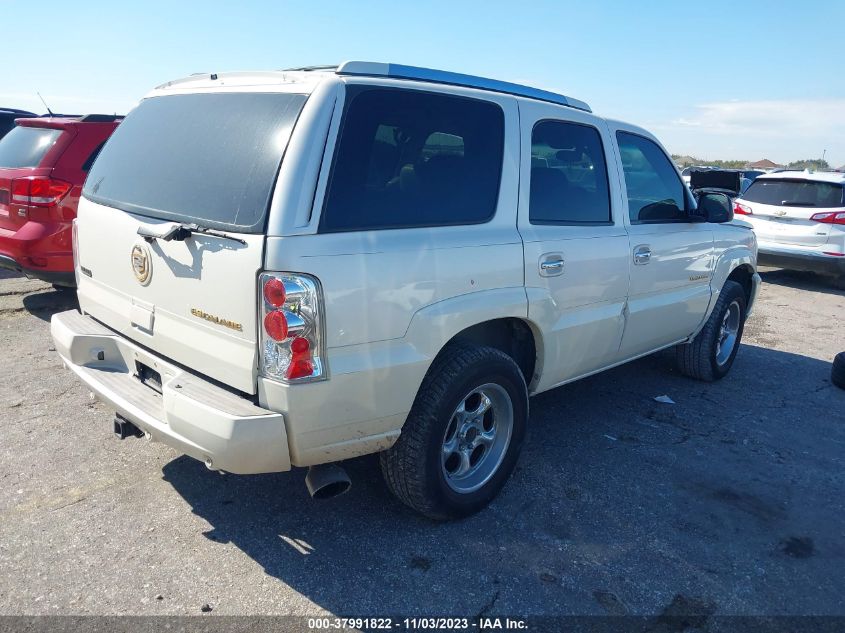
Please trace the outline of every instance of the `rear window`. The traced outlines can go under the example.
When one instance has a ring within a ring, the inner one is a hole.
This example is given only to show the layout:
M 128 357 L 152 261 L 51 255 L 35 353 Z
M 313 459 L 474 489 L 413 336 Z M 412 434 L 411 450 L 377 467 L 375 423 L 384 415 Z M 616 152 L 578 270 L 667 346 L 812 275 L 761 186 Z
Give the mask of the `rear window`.
M 46 154 L 62 134 L 62 130 L 21 126 L 17 126 L 0 140 L 0 168 L 26 168 L 37 167 Z
M 749 187 L 742 197 L 747 201 L 776 206 L 793 206 L 823 208 L 833 208 L 843 206 L 843 188 L 840 184 L 815 181 L 788 179 L 757 179 Z
M 352 88 L 321 220 L 321 232 L 384 229 L 483 223 L 491 219 L 495 212 L 502 169 L 504 141 L 504 113 L 498 105 L 487 101 L 409 90 Z
M 176 95 L 147 99 L 128 115 L 105 145 L 91 168 L 82 193 L 92 201 L 144 216 L 198 224 L 206 227 L 257 233 L 262 232 L 278 170 L 293 127 L 306 99 L 306 95 L 269 93 L 225 93 Z

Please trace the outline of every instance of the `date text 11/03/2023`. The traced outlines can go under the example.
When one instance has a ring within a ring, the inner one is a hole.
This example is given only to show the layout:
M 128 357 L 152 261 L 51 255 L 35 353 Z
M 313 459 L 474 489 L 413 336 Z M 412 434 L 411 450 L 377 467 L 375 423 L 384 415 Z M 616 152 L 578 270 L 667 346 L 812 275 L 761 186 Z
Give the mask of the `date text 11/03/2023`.
M 402 619 L 386 618 L 308 618 L 308 628 L 312 630 L 345 630 L 349 629 L 388 630 L 478 630 L 482 631 L 505 630 L 525 630 L 529 627 L 524 620 L 516 618 L 486 617 L 475 619 L 466 618 L 424 617 L 415 617 Z

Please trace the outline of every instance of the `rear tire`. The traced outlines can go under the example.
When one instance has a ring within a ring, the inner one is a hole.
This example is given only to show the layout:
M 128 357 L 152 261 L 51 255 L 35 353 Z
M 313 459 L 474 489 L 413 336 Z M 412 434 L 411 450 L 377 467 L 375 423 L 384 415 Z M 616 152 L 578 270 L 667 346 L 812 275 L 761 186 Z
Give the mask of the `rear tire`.
M 840 352 L 834 358 L 831 369 L 831 382 L 838 387 L 845 390 L 845 352 Z
M 457 345 L 445 348 L 437 358 L 424 379 L 400 436 L 394 446 L 380 455 L 381 468 L 388 487 L 405 504 L 429 518 L 440 520 L 461 518 L 478 512 L 494 498 L 506 482 L 516 463 L 525 434 L 528 411 L 527 389 L 522 373 L 512 358 L 494 348 Z
M 700 380 L 710 382 L 723 378 L 730 370 L 740 345 L 747 310 L 745 293 L 741 284 L 726 280 L 713 311 L 699 334 L 689 343 L 676 346 L 676 362 L 681 373 Z

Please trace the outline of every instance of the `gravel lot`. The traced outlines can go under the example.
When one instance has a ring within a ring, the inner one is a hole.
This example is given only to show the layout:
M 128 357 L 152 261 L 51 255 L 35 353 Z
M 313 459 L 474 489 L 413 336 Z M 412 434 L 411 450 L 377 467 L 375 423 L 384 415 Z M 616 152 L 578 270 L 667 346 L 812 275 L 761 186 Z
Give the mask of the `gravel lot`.
M 529 436 L 515 476 L 488 510 L 460 523 L 434 524 L 404 509 L 388 495 L 373 457 L 347 463 L 354 485 L 349 494 L 323 503 L 310 500 L 303 484 L 304 471 L 262 476 L 220 475 L 162 445 L 140 440 L 117 441 L 111 434 L 112 414 L 63 368 L 49 338 L 50 314 L 74 306 L 74 297 L 43 284 L 0 273 L 0 614 L 199 614 L 206 604 L 216 613 L 466 615 L 652 614 L 694 612 L 705 614 L 845 614 L 842 574 L 845 556 L 845 392 L 829 383 L 830 360 L 845 347 L 845 294 L 808 275 L 768 270 L 758 306 L 730 377 L 714 385 L 695 382 L 675 374 L 666 354 L 659 354 L 533 398 Z M 659 404 L 653 397 L 668 394 L 677 404 Z

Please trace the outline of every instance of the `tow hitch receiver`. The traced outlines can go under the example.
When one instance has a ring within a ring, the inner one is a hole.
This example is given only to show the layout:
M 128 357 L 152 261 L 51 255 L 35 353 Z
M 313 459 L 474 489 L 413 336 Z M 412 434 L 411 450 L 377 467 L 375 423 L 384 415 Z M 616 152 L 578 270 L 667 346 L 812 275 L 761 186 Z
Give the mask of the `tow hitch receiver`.
M 114 434 L 121 440 L 131 437 L 144 437 L 144 432 L 127 419 L 116 413 L 114 420 Z

